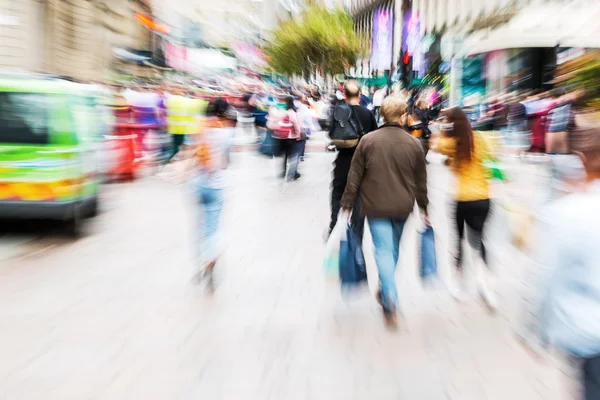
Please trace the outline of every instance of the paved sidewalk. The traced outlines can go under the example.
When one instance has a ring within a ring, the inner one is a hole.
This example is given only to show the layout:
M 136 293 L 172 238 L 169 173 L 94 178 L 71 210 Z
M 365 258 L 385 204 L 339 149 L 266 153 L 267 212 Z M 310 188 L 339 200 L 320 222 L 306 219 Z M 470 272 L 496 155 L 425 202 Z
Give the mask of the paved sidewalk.
M 0 234 L 0 262 L 8 261 L 9 260 L 26 254 L 28 244 L 35 240 L 35 239 L 28 236 L 12 235 Z
M 519 294 L 523 269 L 516 258 L 499 257 L 500 250 L 491 249 L 500 272 L 502 312 L 491 317 L 477 301 L 459 306 L 444 291 L 424 293 L 416 276 L 416 224 L 412 221 L 406 226 L 398 275 L 403 316 L 400 332 L 387 332 L 373 297 L 365 293 L 343 302 L 336 284 L 325 280 L 322 270 L 323 234 L 328 222 L 328 184 L 332 154 L 310 154 L 301 166 L 302 180 L 283 186 L 275 179 L 280 162 L 240 152 L 234 155 L 223 223 L 227 251 L 217 267 L 218 288 L 214 296 L 208 296 L 190 281 L 195 270 L 192 260 L 192 235 L 195 222 L 194 203 L 186 186 L 178 186 L 152 178 L 122 186 L 112 194 L 108 211 L 94 222 L 89 236 L 28 258 L 4 262 L 0 274 L 0 399 L 128 399 L 293 400 L 297 399 L 466 400 L 569 400 L 573 382 L 552 364 L 540 365 L 530 359 L 513 339 L 511 324 L 523 303 Z M 449 176 L 440 165 L 430 165 L 432 219 L 437 230 L 441 273 L 445 274 L 449 240 L 446 232 Z M 371 273 L 373 269 L 371 243 L 364 244 Z

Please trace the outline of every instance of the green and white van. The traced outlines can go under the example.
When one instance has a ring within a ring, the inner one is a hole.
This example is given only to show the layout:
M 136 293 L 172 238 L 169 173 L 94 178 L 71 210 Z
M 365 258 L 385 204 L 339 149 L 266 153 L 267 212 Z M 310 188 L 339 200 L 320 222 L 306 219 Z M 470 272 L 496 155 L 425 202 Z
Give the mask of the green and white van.
M 78 235 L 83 218 L 97 214 L 100 177 L 98 156 L 104 124 L 96 104 L 101 93 L 100 89 L 90 85 L 81 85 L 55 77 L 26 75 L 0 75 L 0 218 L 33 219 L 54 219 L 67 221 L 72 234 Z

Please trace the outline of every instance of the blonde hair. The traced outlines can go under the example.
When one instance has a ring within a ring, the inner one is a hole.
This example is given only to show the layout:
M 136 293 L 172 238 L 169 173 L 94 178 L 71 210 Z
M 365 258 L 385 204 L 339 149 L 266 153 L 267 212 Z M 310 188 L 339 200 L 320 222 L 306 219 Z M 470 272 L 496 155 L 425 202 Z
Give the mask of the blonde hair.
M 399 122 L 401 118 L 406 112 L 407 108 L 407 104 L 405 100 L 398 96 L 388 96 L 383 102 L 381 107 L 380 112 L 384 119 L 385 123 Z

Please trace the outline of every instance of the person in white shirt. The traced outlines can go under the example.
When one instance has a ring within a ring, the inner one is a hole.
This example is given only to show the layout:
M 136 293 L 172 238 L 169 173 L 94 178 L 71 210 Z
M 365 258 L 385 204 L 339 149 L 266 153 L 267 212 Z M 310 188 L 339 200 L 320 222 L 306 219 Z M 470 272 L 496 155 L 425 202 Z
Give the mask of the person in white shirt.
M 379 120 L 379 115 L 380 117 L 379 111 L 384 99 L 385 99 L 386 95 L 386 87 L 382 87 L 375 91 L 375 92 L 373 96 L 373 105 L 374 109 L 373 109 L 376 119 Z
M 600 399 L 600 251 L 600 213 L 598 209 L 600 202 L 600 129 L 595 121 L 589 126 L 578 126 L 569 133 L 572 150 L 582 158 L 588 178 L 584 189 L 558 199 L 544 214 L 540 227 L 539 248 L 533 257 L 537 262 L 538 272 L 546 275 L 539 288 L 539 300 L 527 304 L 536 304 L 533 320 L 529 320 L 518 332 L 524 344 L 539 357 L 547 347 L 553 346 L 581 360 L 582 375 L 585 400 Z
M 304 156 L 305 152 L 306 142 L 310 137 L 313 131 L 316 129 L 315 124 L 315 113 L 310 109 L 308 100 L 305 95 L 301 95 L 296 105 L 297 109 L 297 116 L 300 129 L 301 139 L 299 143 L 300 149 L 300 161 L 304 161 Z

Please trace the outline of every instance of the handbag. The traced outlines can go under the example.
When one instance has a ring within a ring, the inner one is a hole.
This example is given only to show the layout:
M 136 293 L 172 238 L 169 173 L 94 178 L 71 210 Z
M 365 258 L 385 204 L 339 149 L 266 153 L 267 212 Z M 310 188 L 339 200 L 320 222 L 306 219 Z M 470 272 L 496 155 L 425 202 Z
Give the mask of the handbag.
M 271 130 L 267 130 L 264 138 L 258 149 L 259 153 L 266 156 L 271 157 L 278 157 L 282 155 L 282 150 L 281 141 L 273 138 L 273 133 Z
M 435 236 L 433 228 L 430 226 L 426 226 L 425 230 L 421 233 L 420 254 L 420 275 L 423 280 L 429 279 L 437 275 L 437 261 L 435 243 Z
M 339 262 L 341 284 L 343 288 L 347 288 L 355 286 L 367 281 L 366 264 L 362 248 L 362 242 L 353 230 L 349 224 L 346 224 L 346 237 L 340 241 Z
M 323 266 L 326 276 L 338 278 L 340 277 L 340 245 L 343 240 L 346 240 L 346 235 L 347 231 L 346 228 L 347 224 L 338 216 L 338 220 L 327 241 L 325 249 L 325 254 Z
M 488 178 L 493 180 L 506 181 L 507 179 L 506 175 L 497 158 L 493 153 L 493 151 L 489 148 L 487 140 L 479 131 L 475 131 L 476 135 L 478 135 L 480 139 L 480 143 L 483 143 L 484 146 L 482 163 L 483 167 L 486 171 Z

